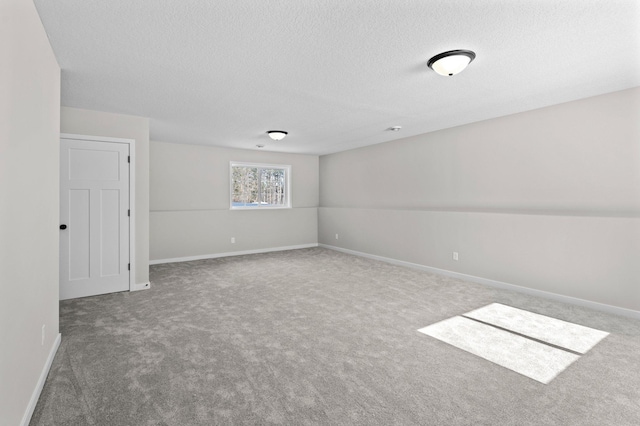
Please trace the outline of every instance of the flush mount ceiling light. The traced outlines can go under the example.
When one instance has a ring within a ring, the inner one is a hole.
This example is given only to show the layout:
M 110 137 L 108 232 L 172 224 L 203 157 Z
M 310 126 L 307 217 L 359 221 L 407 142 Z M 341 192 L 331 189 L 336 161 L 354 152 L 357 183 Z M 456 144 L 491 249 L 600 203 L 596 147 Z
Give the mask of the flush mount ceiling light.
M 393 126 L 387 129 L 388 131 L 397 132 L 401 130 L 403 128 L 400 126 Z
M 277 141 L 282 140 L 286 135 L 287 137 L 288 132 L 279 130 L 271 130 L 267 132 L 267 133 L 271 139 Z
M 437 73 L 444 76 L 452 76 L 459 73 L 465 69 L 469 63 L 475 59 L 476 55 L 473 51 L 467 50 L 454 50 L 437 54 L 428 61 L 428 66 Z

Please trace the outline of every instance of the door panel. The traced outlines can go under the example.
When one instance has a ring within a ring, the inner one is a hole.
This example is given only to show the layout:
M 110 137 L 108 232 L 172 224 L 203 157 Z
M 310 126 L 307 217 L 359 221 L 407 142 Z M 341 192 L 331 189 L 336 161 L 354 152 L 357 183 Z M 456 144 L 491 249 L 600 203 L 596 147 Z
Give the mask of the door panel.
M 61 223 L 68 227 L 60 230 L 60 299 L 66 299 L 129 290 L 129 181 L 128 144 L 122 143 L 61 139 Z
M 87 189 L 69 189 L 69 219 L 67 225 L 73 222 L 73 226 L 66 230 L 69 240 L 69 257 L 74 261 L 69 263 L 69 280 L 87 279 L 90 275 L 90 191 Z
M 119 218 L 120 207 L 119 202 L 120 194 L 119 190 L 110 189 L 101 191 L 101 214 L 102 218 L 101 235 L 101 251 L 100 249 L 101 260 L 100 264 L 101 268 L 101 276 L 107 276 L 118 275 L 120 270 L 120 253 Z
M 76 181 L 86 180 L 109 181 L 119 180 L 119 153 L 110 151 L 69 148 L 69 180 Z M 104 142 L 89 142 L 92 143 L 106 143 Z

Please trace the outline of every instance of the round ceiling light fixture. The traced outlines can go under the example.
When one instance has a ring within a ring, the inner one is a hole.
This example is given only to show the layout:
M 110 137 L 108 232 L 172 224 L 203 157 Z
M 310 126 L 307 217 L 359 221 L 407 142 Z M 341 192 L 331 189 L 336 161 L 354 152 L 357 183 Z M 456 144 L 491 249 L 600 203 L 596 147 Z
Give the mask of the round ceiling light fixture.
M 269 130 L 271 131 L 267 131 L 267 133 L 272 140 L 277 141 L 282 140 L 286 135 L 287 137 L 288 132 L 280 130 Z
M 452 76 L 461 72 L 475 59 L 476 55 L 473 51 L 467 50 L 453 50 L 451 51 L 447 51 L 434 56 L 429 60 L 427 65 L 437 73 L 444 76 Z

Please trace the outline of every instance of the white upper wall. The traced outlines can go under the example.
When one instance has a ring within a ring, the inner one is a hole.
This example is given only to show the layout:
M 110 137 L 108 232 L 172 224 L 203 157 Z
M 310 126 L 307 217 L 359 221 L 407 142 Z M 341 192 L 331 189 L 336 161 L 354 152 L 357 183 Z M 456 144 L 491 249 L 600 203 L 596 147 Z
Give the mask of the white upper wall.
M 321 157 L 321 207 L 344 207 L 483 211 L 490 210 L 547 213 L 622 215 L 640 215 L 640 88 L 636 88 L 457 127 L 364 148 Z
M 60 70 L 33 3 L 28 0 L 3 0 L 0 5 L 0 128 L 0 250 L 0 425 L 17 425 L 28 421 L 34 406 L 29 404 L 58 335 L 59 155 Z M 41 335 L 43 325 L 46 333 L 43 343 Z
M 284 164 L 292 166 L 291 175 L 292 204 L 294 208 L 319 206 L 318 156 L 269 152 L 265 151 L 210 147 L 159 142 L 153 141 L 151 153 L 151 194 L 150 207 L 151 211 L 200 209 L 201 210 L 229 209 L 230 173 L 230 161 L 272 164 Z

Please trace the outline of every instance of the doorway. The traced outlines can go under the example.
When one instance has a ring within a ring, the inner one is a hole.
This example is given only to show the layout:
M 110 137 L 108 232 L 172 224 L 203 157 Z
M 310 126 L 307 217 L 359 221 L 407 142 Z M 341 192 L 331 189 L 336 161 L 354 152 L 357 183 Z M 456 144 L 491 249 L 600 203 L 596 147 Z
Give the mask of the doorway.
M 134 275 L 131 267 L 133 215 L 131 155 L 133 148 L 133 140 L 72 135 L 61 135 L 60 178 L 60 300 L 69 299 L 130 290 Z

